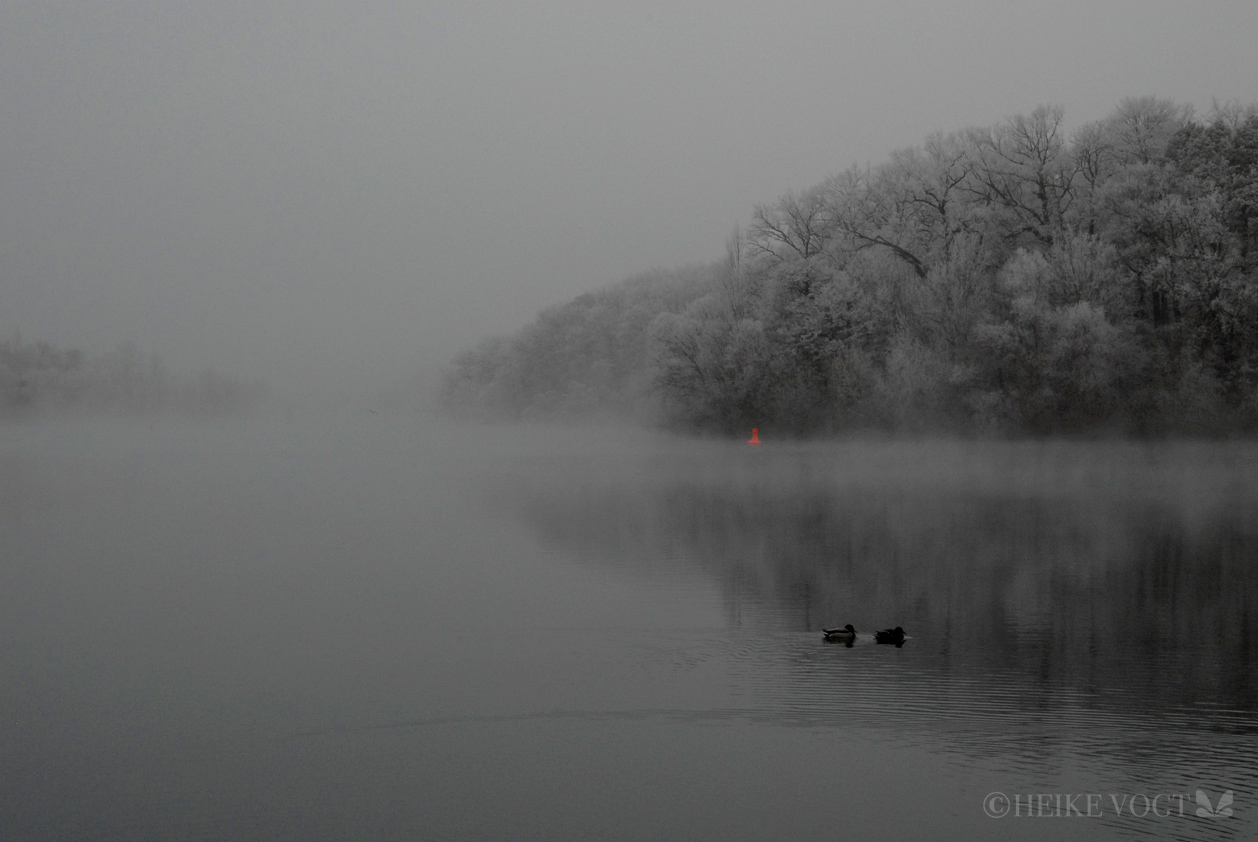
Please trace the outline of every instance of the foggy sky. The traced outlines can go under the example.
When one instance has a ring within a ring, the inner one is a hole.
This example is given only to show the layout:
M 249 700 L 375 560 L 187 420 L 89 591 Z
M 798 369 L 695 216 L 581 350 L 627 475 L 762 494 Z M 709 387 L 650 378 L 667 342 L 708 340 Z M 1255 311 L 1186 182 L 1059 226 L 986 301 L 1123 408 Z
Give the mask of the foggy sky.
M 900 2 L 607 2 L 548 0 L 514 3 L 456 2 L 0 2 L 0 333 L 99 352 L 130 339 L 181 371 L 203 366 L 269 381 L 282 392 L 346 390 L 362 396 L 423 366 L 437 366 L 484 334 L 514 330 L 543 308 L 639 271 L 715 259 L 734 225 L 747 222 L 754 204 L 812 184 L 855 163 L 875 163 L 933 131 L 989 124 L 1044 103 L 1062 104 L 1071 128 L 1105 115 L 1125 96 L 1158 95 L 1209 110 L 1212 100 L 1258 101 L 1258 2 L 1075 1 L 1028 5 L 995 0 Z

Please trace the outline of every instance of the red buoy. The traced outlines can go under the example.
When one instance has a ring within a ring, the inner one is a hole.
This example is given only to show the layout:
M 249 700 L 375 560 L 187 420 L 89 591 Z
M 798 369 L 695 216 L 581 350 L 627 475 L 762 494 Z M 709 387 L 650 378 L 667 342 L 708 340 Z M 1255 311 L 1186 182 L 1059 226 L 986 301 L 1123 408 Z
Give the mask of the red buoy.
M 761 443 L 758 437 L 758 428 L 753 428 L 753 432 L 752 437 L 748 442 L 749 445 L 760 445 Z

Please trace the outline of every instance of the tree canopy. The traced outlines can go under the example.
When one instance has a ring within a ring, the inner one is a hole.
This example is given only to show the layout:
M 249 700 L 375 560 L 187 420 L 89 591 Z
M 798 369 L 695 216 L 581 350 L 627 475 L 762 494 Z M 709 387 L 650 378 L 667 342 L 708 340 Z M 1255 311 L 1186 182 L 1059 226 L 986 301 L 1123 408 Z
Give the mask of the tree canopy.
M 1258 109 L 1226 106 L 1203 118 L 1168 100 L 1126 99 L 1108 117 L 1067 134 L 1061 108 L 1041 107 L 991 127 L 930 136 L 922 145 L 894 152 L 879 166 L 849 169 L 806 190 L 754 208 L 748 228 L 731 238 L 725 259 L 705 267 L 636 278 L 546 312 L 514 338 L 490 340 L 459 358 L 446 379 L 450 403 L 515 416 L 647 408 L 660 420 L 701 430 L 742 431 L 753 426 L 788 434 L 817 434 L 851 429 L 940 430 L 973 433 L 1211 433 L 1252 430 L 1258 423 Z

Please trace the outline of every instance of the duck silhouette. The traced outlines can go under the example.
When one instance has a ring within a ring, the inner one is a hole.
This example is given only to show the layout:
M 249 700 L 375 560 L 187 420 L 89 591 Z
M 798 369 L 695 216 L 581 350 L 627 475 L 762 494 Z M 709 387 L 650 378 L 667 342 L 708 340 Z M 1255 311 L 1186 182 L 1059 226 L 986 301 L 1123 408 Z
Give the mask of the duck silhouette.
M 879 644 L 894 644 L 897 648 L 902 646 L 906 637 L 904 630 L 898 626 L 893 629 L 882 630 L 875 632 L 875 641 Z
M 857 632 L 851 624 L 848 624 L 841 628 L 823 629 L 824 639 L 828 641 L 839 642 L 845 642 L 850 645 L 854 640 Z

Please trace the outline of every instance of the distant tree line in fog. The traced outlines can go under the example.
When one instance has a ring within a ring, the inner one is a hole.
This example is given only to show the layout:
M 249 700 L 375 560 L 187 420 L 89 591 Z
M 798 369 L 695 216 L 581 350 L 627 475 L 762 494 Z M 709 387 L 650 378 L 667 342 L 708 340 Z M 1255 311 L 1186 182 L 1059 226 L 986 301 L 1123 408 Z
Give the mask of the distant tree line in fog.
M 1167 100 L 1127 99 L 1113 113 L 1066 136 L 1060 108 L 1043 107 L 988 128 L 936 135 L 874 167 L 854 167 L 810 189 L 755 208 L 749 226 L 730 237 L 725 259 L 712 265 L 638 277 L 548 311 L 514 337 L 489 340 L 456 359 L 446 378 L 446 398 L 455 409 L 517 418 L 598 411 L 648 413 L 665 422 L 713 432 L 744 431 L 752 426 L 785 434 L 813 434 L 855 429 L 1013 434 L 1112 432 L 1141 434 L 1214 433 L 1258 428 L 1258 108 L 1218 107 L 1206 120 Z
M 87 412 L 129 414 L 171 413 L 202 416 L 234 414 L 248 409 L 262 397 L 264 387 L 206 370 L 193 375 L 171 374 L 155 355 L 143 355 L 133 343 L 124 343 L 111 352 L 92 357 L 79 350 L 60 348 L 45 342 L 24 344 L 19 337 L 0 342 L 0 419 L 61 412 Z

